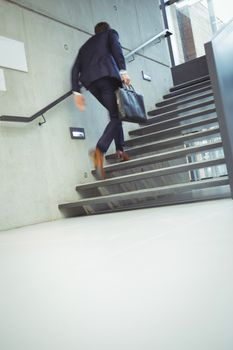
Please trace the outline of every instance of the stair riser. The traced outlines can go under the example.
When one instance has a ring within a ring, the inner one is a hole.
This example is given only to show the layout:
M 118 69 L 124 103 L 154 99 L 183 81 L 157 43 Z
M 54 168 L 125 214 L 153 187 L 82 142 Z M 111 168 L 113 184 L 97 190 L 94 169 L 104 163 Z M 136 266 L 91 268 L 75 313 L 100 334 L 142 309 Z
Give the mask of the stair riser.
M 214 101 L 212 98 L 200 103 L 192 104 L 189 106 L 184 107 L 180 108 L 170 111 L 164 112 L 166 113 L 157 114 L 157 110 L 155 110 L 148 112 L 148 116 L 151 116 L 159 119 L 156 120 L 165 120 L 165 118 L 174 116 L 178 116 L 179 114 L 184 113 L 190 111 L 196 112 L 198 109 L 204 108 L 208 106 L 209 108 L 213 108 L 214 106 Z M 151 122 L 153 123 L 154 121 L 149 118 L 147 121 L 147 124 L 151 124 Z
M 175 91 L 179 91 L 183 89 L 184 88 L 189 87 L 193 87 L 198 86 L 198 85 L 206 82 L 210 82 L 210 78 L 209 76 L 205 76 L 205 77 L 200 78 L 190 81 L 177 85 L 176 85 L 171 88 L 170 89 L 171 92 Z
M 110 165 L 105 167 L 105 171 L 107 175 L 113 172 L 120 172 L 124 173 L 124 171 L 132 170 L 135 168 L 141 168 L 147 166 L 151 164 L 155 164 L 166 161 L 176 160 L 187 156 L 192 154 L 204 152 L 208 152 L 222 148 L 222 142 L 215 143 L 211 143 L 197 147 L 198 146 L 186 148 L 169 152 L 162 153 L 148 157 L 141 158 L 132 160 L 127 162 L 121 162 L 117 164 Z M 95 171 L 92 172 L 95 174 Z
M 188 130 L 193 131 L 191 130 L 199 131 L 204 126 L 213 126 L 217 124 L 217 116 L 216 118 L 212 118 L 209 120 L 203 120 L 198 122 L 186 124 L 181 125 L 175 128 L 167 129 L 150 134 L 144 135 L 145 136 L 140 136 L 137 138 L 125 141 L 125 146 L 128 147 L 132 147 L 138 145 L 156 141 L 157 140 L 162 140 L 162 139 L 170 137 L 172 135 L 182 134 L 182 131 Z
M 196 101 L 193 103 L 192 101 L 188 103 L 170 105 L 170 106 L 154 109 L 154 110 L 149 112 L 148 115 L 158 116 L 164 114 L 179 112 L 180 111 L 185 110 L 189 111 L 193 109 L 198 108 L 205 106 L 207 106 L 213 103 L 214 103 L 213 97 L 212 96 L 205 99 L 201 99 L 201 101 Z
M 210 200 L 215 200 L 219 199 L 230 198 L 230 192 L 228 184 L 223 186 L 210 187 L 203 189 L 198 189 L 190 191 L 185 191 L 181 193 L 171 193 L 166 195 L 155 197 L 155 200 L 146 201 L 142 201 L 136 203 L 116 205 L 108 205 L 108 203 L 102 204 L 101 210 L 99 205 L 95 207 L 95 205 L 92 206 L 92 210 L 90 212 L 81 207 L 78 207 L 70 209 L 60 208 L 63 212 L 66 217 L 70 217 L 92 215 L 97 215 L 111 213 L 115 213 L 125 211 L 154 208 L 164 206 L 190 203 L 203 201 Z
M 212 99 L 213 97 L 213 93 L 211 92 L 207 92 L 209 93 L 203 94 L 200 96 L 190 98 L 186 99 L 173 103 L 166 105 L 162 107 L 158 107 L 154 112 L 155 113 L 157 113 L 153 115 L 158 115 L 164 113 L 175 110 L 179 108 L 187 107 L 199 102 L 209 101 L 211 97 Z
M 162 107 L 173 103 L 180 102 L 181 102 L 189 98 L 196 97 L 198 97 L 206 93 L 212 93 L 212 89 L 211 86 L 206 86 L 206 87 L 192 91 L 184 93 L 184 94 L 176 96 L 171 98 L 167 98 L 166 100 L 156 103 L 156 107 Z
M 166 168 L 151 170 L 151 171 L 132 174 L 126 176 L 122 176 L 102 181 L 98 181 L 94 183 L 80 185 L 76 187 L 77 191 L 87 198 L 88 197 L 93 197 L 93 193 L 98 187 L 99 193 L 94 196 L 105 195 L 129 191 L 132 191 L 140 189 L 152 188 L 160 186 L 167 185 L 175 184 L 189 181 L 189 171 L 210 167 L 214 167 L 220 165 L 225 164 L 225 158 L 215 159 L 207 161 L 191 163 L 186 163 L 174 166 L 170 166 Z
M 169 93 L 164 95 L 163 97 L 164 99 L 168 99 L 171 98 L 176 97 L 185 93 L 186 93 L 198 90 L 205 87 L 211 87 L 211 85 L 210 81 L 206 81 L 206 82 L 201 83 L 194 86 L 192 86 L 175 91 L 173 91 Z
M 118 194 L 118 195 L 126 193 L 130 193 L 135 191 L 139 191 L 153 189 L 165 186 L 174 186 L 180 184 L 192 183 L 190 180 L 190 174 L 187 172 L 177 174 L 165 175 L 161 177 L 156 177 L 149 179 L 141 180 L 137 180 L 133 182 L 106 186 L 99 190 L 99 196 L 94 197 L 96 198 L 104 196 L 109 196 Z M 93 198 L 91 190 L 79 190 L 78 192 L 80 193 L 87 199 Z M 170 194 L 173 192 L 171 190 Z
M 175 117 L 174 118 L 148 125 L 148 126 L 133 130 L 129 132 L 129 135 L 132 136 L 134 135 L 137 136 L 145 135 L 150 133 L 158 131 L 163 130 L 167 128 L 175 126 L 180 125 L 180 121 L 181 122 L 189 120 L 191 121 L 195 118 L 200 118 L 205 116 L 205 118 L 209 118 L 214 117 L 216 116 L 216 112 L 215 108 L 211 109 L 207 109 L 207 110 L 192 114 L 190 113 L 183 116 Z
M 229 181 L 228 177 L 223 177 L 225 178 L 220 178 L 209 181 L 200 181 L 185 183 L 177 185 L 164 186 L 156 188 L 137 191 L 122 193 L 109 196 L 103 196 L 80 200 L 79 202 L 65 204 L 59 205 L 59 210 L 69 209 L 82 208 L 87 205 L 92 206 L 97 205 L 101 205 L 109 203 L 122 206 L 122 202 L 128 203 L 135 200 L 141 202 L 147 202 L 154 198 L 156 200 L 158 196 L 166 195 L 171 193 L 175 194 L 179 194 L 188 191 L 203 189 L 213 187 L 229 185 Z
M 218 128 L 214 130 L 209 130 L 199 133 L 193 133 L 189 134 L 179 137 L 160 141 L 146 145 L 127 149 L 127 153 L 131 156 L 136 156 L 141 155 L 146 153 L 150 153 L 155 151 L 159 151 L 165 149 L 177 146 L 180 146 L 184 144 L 184 142 L 196 140 L 205 139 L 206 137 L 207 136 L 215 138 L 219 133 L 219 128 Z

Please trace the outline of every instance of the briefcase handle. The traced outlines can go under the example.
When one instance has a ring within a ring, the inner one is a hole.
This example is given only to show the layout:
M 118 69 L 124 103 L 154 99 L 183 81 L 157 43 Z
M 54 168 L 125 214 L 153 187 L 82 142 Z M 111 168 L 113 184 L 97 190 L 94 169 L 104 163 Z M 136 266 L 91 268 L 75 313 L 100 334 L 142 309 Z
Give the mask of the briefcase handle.
M 123 88 L 128 89 L 126 90 L 131 90 L 135 92 L 135 91 L 134 87 L 130 84 L 131 85 L 128 85 L 123 82 L 122 83 Z

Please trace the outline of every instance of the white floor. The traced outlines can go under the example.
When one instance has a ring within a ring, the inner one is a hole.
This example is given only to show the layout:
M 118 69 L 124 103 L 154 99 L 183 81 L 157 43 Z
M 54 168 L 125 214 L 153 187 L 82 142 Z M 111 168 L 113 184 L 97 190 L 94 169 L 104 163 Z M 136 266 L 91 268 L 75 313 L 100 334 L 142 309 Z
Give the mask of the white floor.
M 0 233 L 0 350 L 233 350 L 233 200 L 222 200 L 198 203 L 79 218 L 66 219 L 58 222 L 42 224 Z

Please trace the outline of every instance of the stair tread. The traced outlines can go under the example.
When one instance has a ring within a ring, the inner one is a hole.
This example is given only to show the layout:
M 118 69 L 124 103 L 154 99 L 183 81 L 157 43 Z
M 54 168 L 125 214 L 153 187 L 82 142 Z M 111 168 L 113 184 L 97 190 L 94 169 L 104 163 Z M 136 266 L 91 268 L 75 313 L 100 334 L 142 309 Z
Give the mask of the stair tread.
M 217 115 L 216 117 L 208 118 L 195 122 L 185 124 L 161 130 L 146 134 L 135 137 L 125 141 L 125 146 L 129 146 L 139 141 L 141 142 L 148 139 L 153 138 L 160 135 L 165 135 L 172 132 L 183 131 L 181 130 L 189 129 L 201 126 L 207 125 L 212 123 L 216 123 L 218 120 Z
M 204 97 L 192 99 L 187 100 L 189 101 L 179 102 L 171 103 L 171 104 L 161 107 L 159 107 L 153 110 L 154 113 L 159 114 L 163 114 L 159 112 L 166 112 L 178 109 L 188 107 L 184 105 L 193 102 L 192 105 L 193 107 L 200 103 L 208 102 L 213 100 L 213 94 L 211 93 L 209 93 Z M 204 99 L 205 97 L 206 101 L 204 101 L 200 102 L 200 100 Z
M 181 100 L 177 101 L 163 101 L 166 102 L 172 102 L 170 103 L 166 103 L 165 105 L 161 106 L 157 106 L 157 103 L 156 106 L 157 107 L 156 109 L 157 111 L 162 110 L 179 106 L 182 104 L 183 105 L 206 98 L 211 97 L 213 96 L 213 92 L 208 92 L 197 96 L 189 97 L 186 99 Z M 160 103 L 162 103 L 161 101 Z
M 144 165 L 145 164 L 149 164 L 153 162 L 157 162 L 163 160 L 172 159 L 188 155 L 189 154 L 200 152 L 204 152 L 204 151 L 222 147 L 222 141 L 217 141 L 219 142 L 211 142 L 207 144 L 198 146 L 192 146 L 186 147 L 182 149 L 174 150 L 166 152 L 162 152 L 154 155 L 146 156 L 140 158 L 132 159 L 126 162 L 120 162 L 112 164 L 106 165 L 104 168 L 106 172 L 122 170 Z M 92 173 L 95 174 L 95 170 L 92 170 Z
M 204 95 L 208 93 L 212 93 L 213 95 L 212 87 L 210 86 L 206 86 L 208 87 L 203 87 L 195 90 L 193 91 L 186 92 L 180 95 L 164 99 L 161 101 L 156 103 L 156 107 L 161 107 L 165 105 L 169 105 L 169 104 L 177 102 L 181 103 L 186 101 L 186 97 L 187 99 L 191 98 L 190 99 L 197 97 L 201 98 Z
M 167 94 L 163 95 L 163 97 L 165 100 L 171 97 L 178 97 L 183 94 L 187 92 L 193 92 L 200 89 L 200 88 L 207 87 L 211 88 L 211 84 L 210 80 L 208 80 L 200 83 L 198 83 L 192 86 L 188 86 L 184 88 L 173 91 Z
M 151 142 L 147 144 L 129 148 L 126 150 L 129 154 L 130 155 L 135 154 L 139 154 L 142 150 L 145 154 L 145 151 L 149 152 L 152 150 L 156 149 L 157 146 L 162 147 L 170 147 L 171 145 L 178 144 L 181 142 L 187 141 L 191 139 L 201 138 L 205 136 L 208 136 L 214 134 L 219 133 L 219 127 L 216 127 L 202 131 L 198 131 L 194 133 L 188 133 L 180 136 L 172 137 L 165 139 L 159 140 L 155 142 Z M 110 154 L 111 155 L 106 155 L 106 159 L 110 159 L 115 156 Z
M 156 169 L 125 175 L 123 175 L 108 179 L 96 181 L 78 185 L 76 186 L 76 190 L 84 189 L 88 189 L 92 188 L 109 186 L 114 184 L 118 184 L 122 183 L 135 181 L 153 177 L 160 176 L 168 175 L 176 173 L 183 172 L 199 168 L 203 168 L 223 164 L 225 163 L 225 157 L 220 157 L 222 158 L 217 158 L 209 160 L 200 161 L 189 163 L 180 164 L 172 166 Z
M 152 188 L 134 191 L 114 194 L 101 196 L 100 197 L 84 198 L 77 201 L 76 202 L 60 204 L 58 209 L 72 208 L 87 205 L 106 203 L 106 201 L 121 201 L 129 199 L 138 199 L 142 198 L 146 196 L 159 195 L 163 195 L 171 193 L 178 193 L 184 190 L 191 190 L 210 187 L 228 185 L 229 181 L 228 176 L 216 178 L 205 180 L 200 180 L 198 181 L 179 184 L 172 185 L 162 186 L 156 188 Z
M 207 100 L 208 101 L 194 103 L 190 106 L 183 107 L 179 108 L 173 110 L 158 114 L 157 113 L 158 110 L 161 112 L 162 108 L 160 109 L 156 109 L 152 110 L 147 113 L 149 117 L 150 116 L 153 116 L 159 118 L 160 116 L 160 118 L 167 115 L 171 115 L 181 113 L 190 110 L 203 107 L 214 103 L 214 100 L 215 99 L 211 98 Z M 151 119 L 147 120 L 147 123 L 151 121 L 149 120 Z
M 210 81 L 210 77 L 211 76 L 207 75 L 196 79 L 190 80 L 184 83 L 178 84 L 173 86 L 170 90 L 171 91 L 175 91 L 183 88 L 186 87 L 198 84 L 199 83 L 207 81 Z
M 152 123 L 146 126 L 140 127 L 131 131 L 129 131 L 129 135 L 140 135 L 145 131 L 152 129 L 154 127 L 158 127 L 163 126 L 167 124 L 174 124 L 188 119 L 192 119 L 197 117 L 206 115 L 207 114 L 211 114 L 216 112 L 216 109 L 214 108 L 195 113 L 189 113 L 182 116 L 173 117 L 173 118 L 156 122 L 152 124 Z

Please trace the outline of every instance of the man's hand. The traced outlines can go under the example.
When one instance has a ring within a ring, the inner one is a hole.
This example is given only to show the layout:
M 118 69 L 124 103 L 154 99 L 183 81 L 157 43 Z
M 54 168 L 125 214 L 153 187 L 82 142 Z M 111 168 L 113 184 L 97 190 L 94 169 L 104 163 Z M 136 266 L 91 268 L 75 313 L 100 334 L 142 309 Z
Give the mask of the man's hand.
M 81 94 L 77 94 L 79 95 L 74 95 L 74 102 L 76 106 L 81 112 L 85 110 L 85 99 L 83 95 Z
M 122 74 L 121 73 L 121 78 L 124 84 L 125 83 L 126 85 L 130 85 L 131 84 L 131 80 L 128 74 L 126 73 Z

